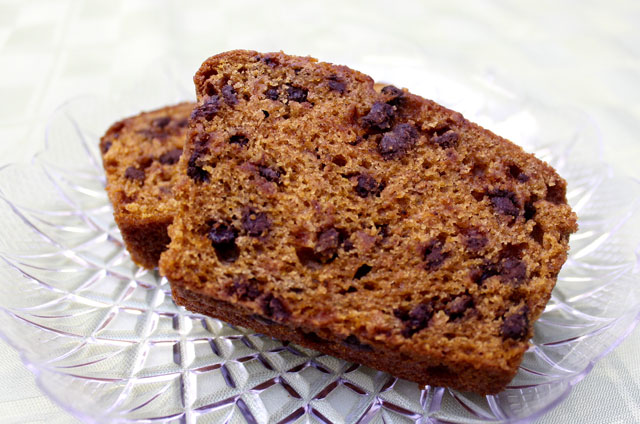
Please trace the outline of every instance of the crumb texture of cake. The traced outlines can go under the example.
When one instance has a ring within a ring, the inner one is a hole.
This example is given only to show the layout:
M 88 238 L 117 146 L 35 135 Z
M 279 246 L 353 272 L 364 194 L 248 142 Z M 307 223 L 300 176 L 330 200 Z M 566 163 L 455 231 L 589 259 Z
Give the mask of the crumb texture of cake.
M 568 252 L 569 235 L 577 229 L 575 215 L 565 201 L 566 182 L 549 166 L 508 141 L 466 120 L 462 115 L 391 85 L 376 92 L 372 78 L 349 68 L 284 54 L 231 51 L 206 59 L 194 78 L 199 103 L 191 115 L 185 151 L 179 164 L 180 181 L 175 188 L 179 211 L 169 230 L 171 243 L 160 259 L 160 271 L 170 279 L 175 300 L 187 308 L 349 360 L 356 361 L 423 384 L 446 386 L 483 393 L 500 392 L 515 374 L 532 334 L 532 325 L 543 311 Z
M 158 264 L 159 257 L 170 241 L 167 232 L 168 225 L 172 222 L 175 209 L 172 188 L 178 179 L 177 164 L 181 155 L 188 129 L 188 118 L 196 104 L 186 102 L 133 116 L 113 124 L 101 139 L 100 148 L 107 180 L 107 191 L 114 210 L 114 218 L 121 232 L 126 246 L 134 262 L 146 268 L 155 268 Z

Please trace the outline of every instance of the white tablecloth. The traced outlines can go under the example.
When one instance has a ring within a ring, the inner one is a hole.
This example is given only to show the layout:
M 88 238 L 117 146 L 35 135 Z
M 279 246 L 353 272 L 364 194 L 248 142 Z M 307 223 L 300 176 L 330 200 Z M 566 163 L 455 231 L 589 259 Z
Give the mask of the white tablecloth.
M 0 163 L 26 161 L 42 147 L 44 123 L 56 106 L 75 95 L 93 93 L 102 95 L 131 87 L 132 78 L 159 61 L 172 62 L 193 70 L 209 55 L 233 48 L 248 48 L 265 51 L 280 50 L 350 64 L 350 57 L 424 57 L 428 63 L 452 65 L 467 74 L 492 72 L 523 85 L 526 91 L 551 103 L 574 107 L 586 113 L 599 129 L 604 143 L 604 159 L 626 174 L 640 179 L 640 123 L 640 1 L 527 2 L 491 1 L 467 2 L 452 0 L 444 2 L 335 1 L 317 2 L 282 1 L 194 2 L 165 1 L 0 0 Z M 577 386 L 567 401 L 538 421 L 542 423 L 640 423 L 640 331 L 635 331 L 612 353 L 598 363 L 590 375 Z M 16 352 L 0 341 L 0 421 L 61 423 L 76 421 L 39 391 L 30 372 L 22 364 Z

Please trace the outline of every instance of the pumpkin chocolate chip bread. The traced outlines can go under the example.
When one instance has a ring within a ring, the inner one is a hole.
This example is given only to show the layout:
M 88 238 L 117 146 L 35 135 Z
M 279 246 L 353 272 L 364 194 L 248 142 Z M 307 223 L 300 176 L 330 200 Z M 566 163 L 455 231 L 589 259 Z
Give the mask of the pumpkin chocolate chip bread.
M 172 221 L 175 208 L 172 191 L 172 187 L 178 178 L 177 163 L 181 155 L 188 128 L 188 118 L 194 107 L 194 103 L 181 103 L 128 118 L 113 124 L 101 139 L 100 147 L 107 179 L 107 191 L 113 205 L 115 221 L 120 229 L 126 246 L 135 262 L 146 268 L 156 268 L 161 253 L 169 243 L 167 228 Z
M 160 259 L 161 272 L 170 279 L 175 300 L 187 308 L 421 383 L 494 394 L 503 389 L 515 374 L 532 334 L 532 323 L 541 315 L 567 254 L 569 235 L 576 230 L 576 218 L 565 200 L 565 181 L 549 166 L 510 142 L 433 102 L 388 85 L 377 93 L 371 78 L 349 68 L 278 53 L 232 51 L 206 59 L 194 78 L 199 102 L 192 115 L 185 151 L 178 168 L 183 177 L 175 190 L 180 209 L 169 231 L 171 243 Z

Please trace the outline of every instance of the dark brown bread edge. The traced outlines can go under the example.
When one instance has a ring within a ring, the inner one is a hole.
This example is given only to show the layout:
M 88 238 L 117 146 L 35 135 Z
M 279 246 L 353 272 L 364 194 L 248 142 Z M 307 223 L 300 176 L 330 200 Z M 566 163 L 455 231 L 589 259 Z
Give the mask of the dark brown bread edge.
M 137 264 L 148 269 L 153 269 L 157 267 L 162 252 L 166 250 L 170 242 L 170 238 L 168 234 L 168 226 L 173 222 L 173 217 L 170 217 L 162 219 L 138 220 L 126 215 L 116 214 L 115 219 L 123 238 L 126 247 L 130 254 L 132 260 Z
M 144 220 L 137 219 L 129 215 L 122 213 L 122 199 L 115 193 L 108 189 L 107 183 L 107 193 L 114 209 L 114 219 L 120 230 L 126 248 L 131 258 L 136 264 L 148 269 L 157 268 L 161 253 L 168 247 L 170 240 L 168 233 L 168 227 L 173 221 L 173 217 L 162 217 Z M 134 116 L 113 123 L 102 137 L 99 144 L 101 152 L 107 151 L 112 142 L 113 135 L 123 128 L 126 122 L 138 117 Z
M 117 194 L 108 189 L 107 183 L 107 192 L 114 209 L 114 218 L 116 223 L 120 230 L 126 248 L 129 252 L 132 260 L 137 264 L 145 268 L 150 269 L 157 267 L 161 253 L 165 250 L 170 241 L 168 233 L 168 226 L 172 223 L 172 218 L 167 218 L 159 220 L 155 219 L 144 222 L 122 213 L 122 201 Z M 136 117 L 129 117 L 112 124 L 102 137 L 99 144 L 101 152 L 106 152 L 111 145 L 114 134 L 124 127 L 127 121 L 134 119 Z
M 172 295 L 175 302 L 191 311 L 220 319 L 231 324 L 249 328 L 266 335 L 281 340 L 290 341 L 300 345 L 323 353 L 368 366 L 417 383 L 421 386 L 430 385 L 448 387 L 459 390 L 485 394 L 495 394 L 503 390 L 516 374 L 517 366 L 511 371 L 496 367 L 492 368 L 475 368 L 469 365 L 429 362 L 427 358 L 411 357 L 397 350 L 391 350 L 383 345 L 373 346 L 361 343 L 355 338 L 339 339 L 329 334 L 318 335 L 315 329 L 296 328 L 282 324 L 256 314 L 240 305 L 236 305 L 191 291 L 176 282 L 171 282 Z

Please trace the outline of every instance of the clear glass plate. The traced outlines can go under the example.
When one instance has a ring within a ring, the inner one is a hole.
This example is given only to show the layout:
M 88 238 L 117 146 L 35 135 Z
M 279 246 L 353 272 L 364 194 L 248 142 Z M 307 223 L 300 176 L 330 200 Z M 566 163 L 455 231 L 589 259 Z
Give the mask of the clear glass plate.
M 520 144 L 552 164 L 569 182 L 568 199 L 579 216 L 580 231 L 571 238 L 571 256 L 561 273 L 549 305 L 535 327 L 535 336 L 517 375 L 505 392 L 487 397 L 435 387 L 419 388 L 416 384 L 373 370 L 191 313 L 173 304 L 167 280 L 133 265 L 124 247 L 106 195 L 97 140 L 110 123 L 128 114 L 189 98 L 190 88 L 175 82 L 174 73 L 160 66 L 116 100 L 95 97 L 77 98 L 63 105 L 53 116 L 46 132 L 46 149 L 28 165 L 8 165 L 0 170 L 0 333 L 18 350 L 44 392 L 70 412 L 87 421 L 135 423 L 139 422 L 232 423 L 499 423 L 532 421 L 560 403 L 600 358 L 621 341 L 637 323 L 640 310 L 637 237 L 639 225 L 640 183 L 616 175 L 612 168 L 599 161 L 599 137 L 589 118 L 577 111 L 548 105 L 497 82 L 495 76 L 451 76 L 404 63 L 393 66 L 377 64 L 375 58 L 357 66 L 382 80 L 393 81 L 463 112 L 467 117 Z

